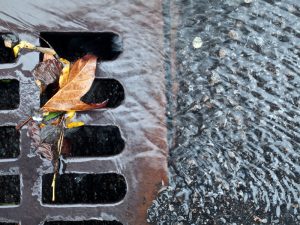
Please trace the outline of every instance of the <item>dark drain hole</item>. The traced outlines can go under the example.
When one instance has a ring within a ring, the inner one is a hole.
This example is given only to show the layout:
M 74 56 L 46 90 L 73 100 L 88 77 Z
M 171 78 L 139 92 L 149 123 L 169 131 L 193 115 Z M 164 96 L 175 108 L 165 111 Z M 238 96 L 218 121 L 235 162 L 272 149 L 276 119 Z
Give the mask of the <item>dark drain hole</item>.
M 109 156 L 116 155 L 121 153 L 125 145 L 125 143 L 121 136 L 119 128 L 115 126 L 84 126 L 73 132 L 67 134 L 64 142 L 68 148 L 65 149 L 70 149 L 70 153 L 69 156 L 80 157 L 86 157 Z
M 0 206 L 18 205 L 20 202 L 20 179 L 19 175 L 3 175 L 1 176 L 0 177 Z
M 124 89 L 120 82 L 114 79 L 96 79 L 93 83 L 91 88 L 86 94 L 86 95 L 82 97 L 82 101 L 86 102 L 87 103 L 98 103 L 103 101 L 108 100 L 107 107 L 111 108 L 115 108 L 121 104 L 125 97 Z
M 56 199 L 53 203 L 52 199 L 52 190 L 51 186 L 53 174 L 47 174 L 43 175 L 42 180 L 42 202 L 46 204 L 102 204 L 115 203 L 120 201 L 124 198 L 127 191 L 126 182 L 124 176 L 113 173 L 106 173 L 104 174 L 62 174 L 57 177 L 56 190 Z
M 19 225 L 16 223 L 6 223 L 0 222 L 0 225 Z
M 0 110 L 10 110 L 15 109 L 19 107 L 20 100 L 19 89 L 19 81 L 14 79 L 0 79 Z
M 0 64 L 9 63 L 13 63 L 17 60 L 16 59 L 14 55 L 13 50 L 10 48 L 5 47 L 4 42 L 4 37 L 9 35 L 10 39 L 17 41 L 18 39 L 19 38 L 15 35 L 11 33 L 0 33 Z
M 60 57 L 67 59 L 70 61 L 74 61 L 89 53 L 93 54 L 97 56 L 102 60 L 111 60 L 115 59 L 122 53 L 123 49 L 123 45 L 121 37 L 117 34 L 110 32 L 99 32 L 95 33 L 89 32 L 76 32 L 72 33 L 64 32 L 44 32 L 40 33 L 41 38 L 40 40 L 41 46 L 49 47 L 43 39 L 45 39 L 53 47 Z
M 19 156 L 20 152 L 20 148 L 19 143 L 20 135 L 18 131 L 16 131 L 15 127 L 11 126 L 3 126 L 5 127 L 0 127 L 0 159 L 15 158 L 16 158 Z
M 119 222 L 115 221 L 108 221 L 92 220 L 88 220 L 86 221 L 53 221 L 45 222 L 44 225 L 123 225 Z
M 99 103 L 108 100 L 107 107 L 111 108 L 115 108 L 121 104 L 125 97 L 124 89 L 120 82 L 114 79 L 95 79 L 89 91 L 83 96 L 81 100 L 86 103 Z M 59 88 L 53 85 L 49 85 L 46 89 L 46 90 L 41 96 L 41 106 L 43 106 L 57 91 L 58 89 Z

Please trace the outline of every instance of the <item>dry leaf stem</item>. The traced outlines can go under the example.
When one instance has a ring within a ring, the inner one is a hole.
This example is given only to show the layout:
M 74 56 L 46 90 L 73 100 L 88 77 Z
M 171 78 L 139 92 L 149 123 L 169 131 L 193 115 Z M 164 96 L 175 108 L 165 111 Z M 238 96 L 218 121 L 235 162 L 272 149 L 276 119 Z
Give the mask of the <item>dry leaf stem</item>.
M 33 120 L 31 116 L 27 118 L 27 119 L 16 126 L 16 130 L 18 131 L 25 125 L 32 120 Z
M 55 159 L 54 166 L 54 173 L 52 183 L 51 185 L 52 189 L 52 201 L 54 202 L 56 198 L 55 192 L 56 188 L 56 180 L 59 169 L 59 158 L 61 154 L 63 144 L 64 136 L 64 113 L 61 117 L 61 119 L 59 125 L 61 126 L 61 130 L 57 145 L 57 158 Z

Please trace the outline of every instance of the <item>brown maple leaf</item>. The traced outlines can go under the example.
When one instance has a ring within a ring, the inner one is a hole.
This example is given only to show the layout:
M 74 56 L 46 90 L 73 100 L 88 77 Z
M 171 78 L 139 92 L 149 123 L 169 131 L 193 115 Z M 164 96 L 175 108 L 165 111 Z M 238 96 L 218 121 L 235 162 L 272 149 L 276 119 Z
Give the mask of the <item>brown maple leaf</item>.
M 93 109 L 98 108 L 102 108 L 106 106 L 107 101 L 97 104 L 88 104 L 81 101 L 81 97 L 86 94 L 89 90 L 95 78 L 95 74 L 97 61 L 97 57 L 93 55 L 86 55 L 75 62 L 70 71 L 68 79 L 63 87 L 41 108 L 45 112 L 70 111 L 70 110 L 81 111 Z

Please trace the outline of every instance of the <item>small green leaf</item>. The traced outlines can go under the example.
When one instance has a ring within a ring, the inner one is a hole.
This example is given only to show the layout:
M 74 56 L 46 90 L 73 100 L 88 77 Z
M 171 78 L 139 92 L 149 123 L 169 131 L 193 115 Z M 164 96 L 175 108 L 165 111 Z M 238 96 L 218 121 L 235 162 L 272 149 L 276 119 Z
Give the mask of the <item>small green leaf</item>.
M 44 117 L 44 121 L 48 121 L 57 117 L 63 113 L 61 112 L 51 112 L 46 116 Z

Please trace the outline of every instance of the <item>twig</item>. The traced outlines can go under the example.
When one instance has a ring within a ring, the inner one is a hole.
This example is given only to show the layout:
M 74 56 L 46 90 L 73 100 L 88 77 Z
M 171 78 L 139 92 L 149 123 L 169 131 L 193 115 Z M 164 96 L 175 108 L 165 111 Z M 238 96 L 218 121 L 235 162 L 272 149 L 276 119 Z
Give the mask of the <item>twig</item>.
M 52 200 L 54 203 L 55 199 L 55 195 L 56 183 L 56 178 L 57 174 L 55 171 L 53 178 L 51 186 L 52 188 Z
M 33 120 L 31 116 L 29 117 L 25 120 L 25 121 L 21 123 L 16 126 L 16 130 L 18 131 L 25 125 L 32 120 Z
M 62 126 L 59 138 L 57 145 L 57 153 L 58 153 L 57 157 L 57 161 L 55 162 L 54 173 L 52 183 L 51 185 L 52 189 L 52 201 L 54 202 L 56 198 L 55 197 L 56 184 L 56 180 L 59 169 L 59 158 L 61 154 L 63 144 L 64 136 L 64 126 L 63 128 L 64 115 L 62 115 L 61 119 L 60 124 L 62 124 Z

